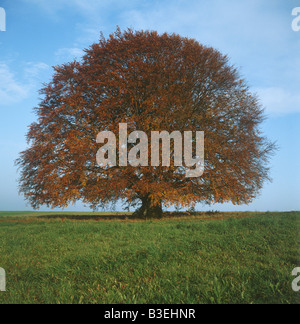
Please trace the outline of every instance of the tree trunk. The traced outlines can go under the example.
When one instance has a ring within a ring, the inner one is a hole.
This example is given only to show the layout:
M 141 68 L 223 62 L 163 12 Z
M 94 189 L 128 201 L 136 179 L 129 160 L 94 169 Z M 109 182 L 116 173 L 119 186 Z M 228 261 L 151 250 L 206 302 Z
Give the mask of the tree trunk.
M 142 205 L 133 215 L 134 217 L 141 218 L 149 219 L 154 218 L 162 218 L 163 214 L 162 207 L 162 203 L 156 204 L 154 204 L 149 196 L 142 198 Z

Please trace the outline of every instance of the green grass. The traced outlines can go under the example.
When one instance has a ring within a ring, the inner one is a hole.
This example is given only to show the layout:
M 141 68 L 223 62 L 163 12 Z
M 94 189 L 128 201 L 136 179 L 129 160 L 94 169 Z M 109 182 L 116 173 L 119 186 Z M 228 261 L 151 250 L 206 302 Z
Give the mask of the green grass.
M 299 246 L 300 212 L 278 213 L 236 213 L 202 214 L 192 217 L 178 218 L 174 216 L 158 221 L 102 220 L 102 213 L 92 214 L 100 219 L 74 220 L 78 216 L 89 216 L 83 213 L 63 213 L 0 212 L 0 266 L 7 271 L 7 293 L 0 293 L 0 304 L 17 303 L 181 303 L 287 303 L 294 304 L 300 302 L 300 293 L 295 293 L 291 288 L 292 278 L 291 273 L 295 267 L 300 267 Z M 52 219 L 44 216 L 57 216 Z

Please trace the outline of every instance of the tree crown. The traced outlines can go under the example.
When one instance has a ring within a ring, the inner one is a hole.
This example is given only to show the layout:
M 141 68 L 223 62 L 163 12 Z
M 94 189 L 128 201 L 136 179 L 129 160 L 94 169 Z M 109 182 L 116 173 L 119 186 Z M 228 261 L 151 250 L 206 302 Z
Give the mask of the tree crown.
M 122 33 L 119 29 L 106 40 L 102 35 L 99 42 L 91 46 L 81 60 L 55 67 L 53 78 L 41 91 L 43 99 L 35 110 L 39 120 L 32 124 L 27 135 L 30 147 L 21 154 L 17 162 L 21 169 L 20 190 L 35 208 L 45 204 L 52 207 L 64 207 L 78 200 L 82 200 L 94 207 L 103 206 L 121 199 L 133 205 L 138 201 L 150 200 L 156 206 L 163 204 L 167 206 L 171 204 L 189 206 L 197 202 L 212 203 L 231 201 L 235 204 L 249 203 L 256 197 L 268 175 L 267 162 L 275 147 L 260 133 L 260 125 L 264 118 L 263 110 L 257 97 L 251 93 L 246 83 L 240 76 L 236 68 L 229 63 L 229 59 L 216 50 L 199 44 L 196 40 L 168 34 L 160 35 L 156 32 L 128 30 Z M 185 166 L 177 169 L 172 162 L 170 167 L 131 167 L 98 168 L 95 155 L 99 149 L 95 139 L 100 131 L 110 131 L 118 134 L 119 123 L 127 123 L 129 132 L 141 130 L 148 135 L 153 131 L 205 131 L 205 173 L 200 178 L 186 178 L 184 174 Z

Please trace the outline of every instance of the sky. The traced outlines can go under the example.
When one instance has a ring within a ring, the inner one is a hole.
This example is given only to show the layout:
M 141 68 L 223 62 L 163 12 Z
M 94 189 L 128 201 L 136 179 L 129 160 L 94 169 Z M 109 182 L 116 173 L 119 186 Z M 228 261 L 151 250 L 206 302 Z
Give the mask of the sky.
M 27 148 L 25 136 L 29 125 L 37 119 L 32 110 L 40 101 L 38 91 L 44 82 L 49 82 L 53 73 L 53 67 L 81 57 L 84 49 L 97 42 L 101 31 L 106 37 L 115 31 L 118 25 L 123 31 L 129 27 L 136 30 L 155 30 L 161 33 L 175 33 L 195 39 L 205 45 L 211 46 L 228 55 L 232 64 L 239 68 L 241 74 L 247 81 L 251 91 L 257 93 L 268 117 L 262 126 L 263 133 L 272 141 L 276 141 L 279 149 L 270 162 L 272 182 L 266 183 L 259 197 L 249 205 L 234 206 L 229 204 L 207 206 L 199 205 L 196 209 L 203 210 L 236 211 L 273 211 L 300 210 L 300 54 L 300 31 L 291 26 L 300 26 L 300 19 L 292 15 L 293 9 L 300 6 L 300 0 L 152 0 L 0 0 L 0 7 L 6 11 L 6 31 L 0 31 L 0 210 L 31 210 L 31 208 L 18 193 L 18 174 L 14 162 L 20 152 Z M 82 211 L 89 209 L 79 203 L 66 209 Z M 43 206 L 40 210 L 49 210 Z

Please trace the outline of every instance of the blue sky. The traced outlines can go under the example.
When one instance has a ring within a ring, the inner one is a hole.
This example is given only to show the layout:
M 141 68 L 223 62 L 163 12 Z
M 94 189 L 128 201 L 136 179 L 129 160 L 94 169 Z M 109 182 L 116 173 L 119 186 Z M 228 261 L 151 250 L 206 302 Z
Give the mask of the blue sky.
M 300 0 L 158 0 L 9 0 L 0 0 L 0 6 L 6 10 L 6 32 L 0 32 L 0 147 L 0 210 L 30 210 L 22 196 L 18 195 L 17 181 L 18 175 L 13 161 L 18 157 L 18 153 L 27 147 L 25 136 L 29 124 L 36 120 L 33 111 L 39 100 L 38 90 L 42 87 L 42 83 L 49 81 L 52 74 L 52 66 L 64 63 L 82 55 L 82 50 L 98 40 L 100 31 L 106 36 L 115 31 L 117 24 L 120 28 L 147 29 L 179 34 L 197 39 L 201 43 L 214 47 L 230 57 L 232 63 L 238 67 L 253 91 L 258 93 L 265 108 L 268 119 L 263 125 L 262 130 L 272 141 L 276 141 L 280 149 L 271 161 L 273 183 L 266 183 L 260 196 L 251 205 L 235 206 L 228 204 L 205 207 L 200 205 L 198 209 L 231 210 L 300 210 L 300 87 L 300 32 L 292 31 L 292 9 L 300 6 Z M 80 203 L 67 210 L 86 210 Z

